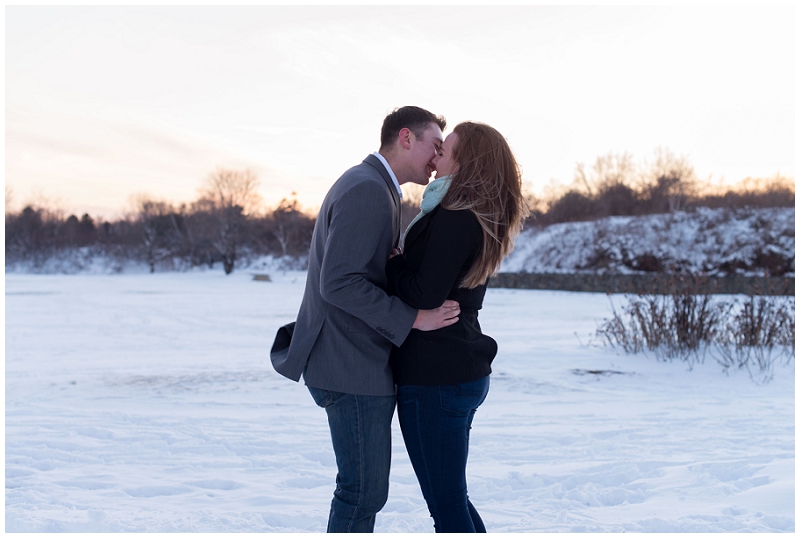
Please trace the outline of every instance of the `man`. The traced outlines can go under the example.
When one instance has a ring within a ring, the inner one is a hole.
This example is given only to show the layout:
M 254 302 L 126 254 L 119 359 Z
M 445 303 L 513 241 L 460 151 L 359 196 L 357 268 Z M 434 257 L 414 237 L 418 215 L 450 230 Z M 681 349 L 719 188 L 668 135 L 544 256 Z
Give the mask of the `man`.
M 302 375 L 316 403 L 326 409 L 338 470 L 327 530 L 331 532 L 373 532 L 376 514 L 387 501 L 391 450 L 391 423 L 395 405 L 395 392 L 389 361 L 392 345 L 400 345 L 412 329 L 433 330 L 456 323 L 460 311 L 457 302 L 449 301 L 436 310 L 417 310 L 384 292 L 386 282 L 385 264 L 399 240 L 401 183 L 427 184 L 435 168 L 432 162 L 443 142 L 444 119 L 420 108 L 408 106 L 397 109 L 386 117 L 382 126 L 380 150 L 343 174 L 330 189 L 319 212 L 313 234 L 306 287 L 288 352 L 272 352 L 271 357 L 275 370 L 296 382 Z

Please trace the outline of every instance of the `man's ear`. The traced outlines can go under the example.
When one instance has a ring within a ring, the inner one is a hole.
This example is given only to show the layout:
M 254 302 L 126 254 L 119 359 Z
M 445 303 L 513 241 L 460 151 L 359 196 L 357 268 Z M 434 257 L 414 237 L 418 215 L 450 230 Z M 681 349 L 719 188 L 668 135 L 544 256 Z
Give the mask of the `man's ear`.
M 413 135 L 412 131 L 408 128 L 403 127 L 398 134 L 399 143 L 406 149 L 410 149 L 412 137 Z

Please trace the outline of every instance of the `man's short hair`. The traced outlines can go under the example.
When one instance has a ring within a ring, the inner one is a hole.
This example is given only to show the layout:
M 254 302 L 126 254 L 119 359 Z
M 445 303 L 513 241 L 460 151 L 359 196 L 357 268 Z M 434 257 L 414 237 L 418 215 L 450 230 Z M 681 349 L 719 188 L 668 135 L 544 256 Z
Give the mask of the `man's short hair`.
M 424 109 L 414 106 L 404 106 L 393 110 L 384 120 L 381 131 L 381 144 L 380 149 L 386 149 L 394 143 L 400 130 L 404 128 L 410 129 L 417 138 L 421 138 L 424 132 L 432 122 L 436 124 L 443 130 L 446 128 L 446 121 L 444 117 L 440 115 L 438 116 Z

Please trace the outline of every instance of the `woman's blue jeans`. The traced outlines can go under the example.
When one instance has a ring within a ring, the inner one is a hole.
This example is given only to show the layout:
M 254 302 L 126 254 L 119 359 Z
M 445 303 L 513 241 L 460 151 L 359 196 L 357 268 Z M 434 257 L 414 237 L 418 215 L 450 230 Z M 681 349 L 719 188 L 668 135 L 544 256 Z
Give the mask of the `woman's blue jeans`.
M 467 496 L 466 471 L 470 428 L 476 410 L 483 402 L 489 390 L 489 376 L 476 381 L 454 385 L 423 386 L 419 385 L 402 385 L 397 387 L 397 407 L 399 422 L 410 459 L 434 523 L 436 532 L 486 532 L 483 522 Z

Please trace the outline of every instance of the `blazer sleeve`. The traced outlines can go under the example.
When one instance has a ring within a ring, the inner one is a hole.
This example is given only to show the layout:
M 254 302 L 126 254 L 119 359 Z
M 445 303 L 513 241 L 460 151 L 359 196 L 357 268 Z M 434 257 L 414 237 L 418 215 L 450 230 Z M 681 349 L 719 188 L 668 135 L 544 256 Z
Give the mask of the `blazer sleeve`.
M 329 214 L 328 232 L 320 275 L 320 294 L 325 301 L 362 321 L 396 345 L 402 344 L 416 319 L 417 311 L 397 297 L 391 297 L 382 289 L 385 285 L 385 264 L 390 254 L 393 236 L 391 200 L 383 185 L 372 181 L 363 181 L 356 184 L 342 193 Z
M 468 210 L 452 211 L 441 208 L 429 223 L 430 230 L 427 241 L 424 246 L 420 268 L 415 272 L 407 269 L 400 255 L 392 258 L 387 265 L 387 274 L 389 281 L 389 289 L 409 305 L 419 309 L 431 309 L 440 307 L 452 290 L 458 287 L 458 278 L 467 272 L 466 264 L 474 259 L 482 245 L 483 238 L 482 229 L 475 216 Z M 409 250 L 416 245 L 409 245 Z

